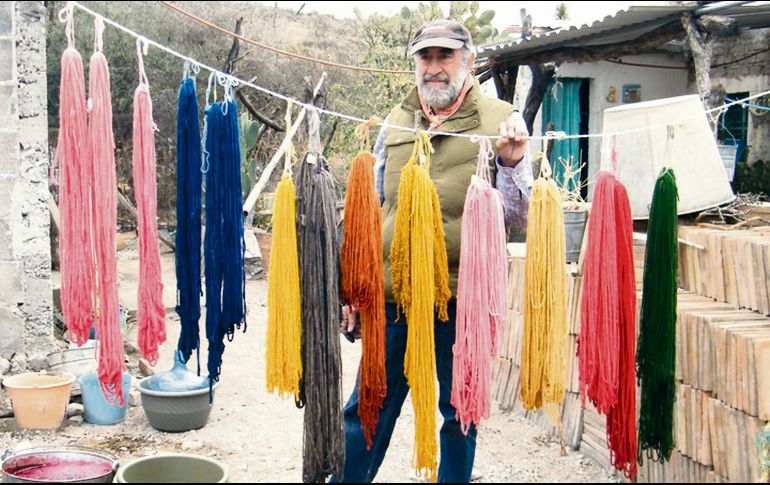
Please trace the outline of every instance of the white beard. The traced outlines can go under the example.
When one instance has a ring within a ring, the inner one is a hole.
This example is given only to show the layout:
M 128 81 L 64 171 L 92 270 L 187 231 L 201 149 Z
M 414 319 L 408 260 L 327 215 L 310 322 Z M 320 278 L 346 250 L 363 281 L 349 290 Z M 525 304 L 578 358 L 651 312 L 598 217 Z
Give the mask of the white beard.
M 423 76 L 416 75 L 416 82 L 420 94 L 431 109 L 437 110 L 444 109 L 452 105 L 459 95 L 465 82 L 466 77 L 468 74 L 468 69 L 464 66 L 454 79 L 450 79 L 447 85 L 440 87 L 430 87 Z M 431 77 L 431 80 L 437 79 L 446 80 L 446 75 Z

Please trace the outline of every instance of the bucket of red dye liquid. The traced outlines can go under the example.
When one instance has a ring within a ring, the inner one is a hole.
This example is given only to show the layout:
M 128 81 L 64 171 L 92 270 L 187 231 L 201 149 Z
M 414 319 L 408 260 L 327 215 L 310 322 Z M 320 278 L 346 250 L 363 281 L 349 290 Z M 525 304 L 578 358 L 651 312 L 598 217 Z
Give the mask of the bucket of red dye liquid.
M 116 458 L 110 454 L 96 451 L 71 448 L 42 449 L 38 448 L 23 451 L 12 455 L 2 462 L 3 483 L 112 483 L 118 469 L 119 464 Z

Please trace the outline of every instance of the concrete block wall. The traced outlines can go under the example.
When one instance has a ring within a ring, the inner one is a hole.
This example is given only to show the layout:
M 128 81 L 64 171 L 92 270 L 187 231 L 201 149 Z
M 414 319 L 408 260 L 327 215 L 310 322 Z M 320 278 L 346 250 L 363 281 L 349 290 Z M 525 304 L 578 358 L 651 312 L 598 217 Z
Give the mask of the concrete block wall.
M 47 367 L 46 356 L 58 348 L 54 338 L 52 303 L 48 174 L 49 153 L 48 144 L 45 9 L 42 1 L 0 2 L 0 376 L 31 370 L 41 370 Z M 0 398 L 0 415 L 7 413 L 2 403 Z

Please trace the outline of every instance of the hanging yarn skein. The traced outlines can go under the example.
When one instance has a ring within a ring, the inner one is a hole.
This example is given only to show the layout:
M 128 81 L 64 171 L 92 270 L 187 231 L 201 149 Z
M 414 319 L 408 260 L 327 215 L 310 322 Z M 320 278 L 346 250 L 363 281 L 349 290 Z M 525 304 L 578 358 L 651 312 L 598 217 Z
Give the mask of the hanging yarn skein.
M 619 379 L 617 403 L 611 407 L 607 417 L 607 433 L 613 466 L 624 473 L 629 480 L 634 480 L 638 471 L 637 460 L 638 448 L 636 422 L 636 370 L 635 363 L 636 341 L 636 287 L 633 250 L 633 224 L 629 197 L 626 188 L 621 182 L 616 180 L 614 188 L 616 241 L 617 247 L 617 278 L 619 302 Z
M 116 241 L 117 217 L 116 175 L 114 153 L 115 146 L 112 125 L 112 111 L 108 62 L 102 51 L 102 34 L 105 26 L 100 18 L 95 18 L 95 51 L 91 58 L 89 68 L 89 90 L 90 98 L 89 135 L 94 178 L 92 203 L 93 223 L 93 240 L 97 277 L 95 323 L 98 346 L 98 363 L 97 374 L 101 389 L 107 402 L 124 405 L 123 392 L 124 348 L 120 325 L 120 311 L 118 298 Z
M 341 362 L 339 330 L 339 246 L 336 227 L 336 203 L 333 177 L 329 171 L 327 162 L 320 154 L 319 120 L 317 111 L 312 110 L 309 117 L 310 148 L 299 168 L 297 187 L 297 226 L 301 291 L 302 325 L 302 361 L 303 377 L 300 386 L 300 401 L 304 404 L 303 477 L 304 482 L 323 482 L 330 474 L 342 479 L 345 460 L 345 440 L 342 415 Z
M 401 172 L 398 194 L 398 205 L 393 242 L 390 253 L 394 297 L 399 309 L 406 316 L 408 324 L 407 343 L 404 361 L 404 372 L 410 387 L 415 414 L 415 466 L 417 473 L 427 480 L 435 482 L 437 465 L 436 418 L 436 362 L 435 358 L 434 311 L 441 321 L 448 321 L 447 304 L 451 294 L 448 283 L 448 266 L 440 204 L 435 187 L 430 177 L 430 155 L 433 150 L 427 133 L 419 132 L 411 157 Z
M 200 170 L 201 156 L 201 142 L 199 113 L 195 79 L 191 74 L 191 67 L 186 63 L 184 78 L 180 87 L 178 96 L 176 161 L 177 175 L 177 198 L 176 203 L 177 221 L 175 258 L 176 262 L 177 298 L 176 311 L 180 318 L 181 330 L 177 348 L 183 362 L 187 362 L 197 349 L 198 374 L 200 374 L 200 336 L 199 321 L 201 313 L 200 298 L 202 294 L 201 285 L 201 254 L 202 174 Z
M 374 181 L 374 167 L 376 160 L 369 149 L 369 124 L 363 124 L 356 130 L 363 147 L 353 160 L 348 180 L 345 208 L 345 219 L 341 258 L 342 292 L 343 300 L 350 304 L 360 312 L 362 332 L 362 354 L 360 370 L 359 401 L 358 411 L 368 449 L 372 447 L 372 437 L 375 432 L 383 402 L 387 392 L 387 383 L 385 365 L 385 324 L 384 277 L 382 242 L 381 214 L 379 200 Z
M 93 168 L 89 145 L 84 69 L 82 59 L 75 47 L 73 19 L 73 6 L 68 4 L 59 14 L 60 21 L 64 22 L 68 46 L 63 53 L 61 61 L 61 77 L 59 93 L 59 119 L 60 127 L 54 161 L 60 165 L 59 201 L 61 217 L 59 245 L 61 265 L 61 296 L 63 316 L 67 326 L 70 340 L 80 347 L 88 341 L 93 317 L 93 299 L 95 295 L 95 269 L 92 249 L 91 218 L 91 183 Z
M 583 403 L 587 399 L 591 401 L 600 413 L 606 414 L 618 401 L 620 349 L 619 344 L 620 332 L 619 260 L 617 237 L 624 236 L 618 234 L 615 193 L 617 181 L 613 175 L 605 171 L 599 171 L 595 178 L 595 186 L 588 226 L 587 244 L 584 268 L 584 289 L 581 304 L 581 330 L 578 339 L 579 373 L 580 387 Z
M 240 169 L 240 155 L 239 128 L 237 106 L 232 97 L 232 78 L 216 79 L 213 72 L 210 77 L 205 114 L 205 150 L 202 169 L 206 174 L 206 230 L 204 240 L 206 295 L 206 335 L 209 343 L 208 366 L 210 385 L 219 380 L 226 338 L 232 342 L 236 328 L 246 331 L 245 314 L 245 251 L 243 217 L 241 210 L 242 196 Z M 226 94 L 222 102 L 209 103 L 212 85 L 217 82 L 224 85 Z
M 581 392 L 584 402 L 587 397 L 600 412 L 607 415 L 606 431 L 612 465 L 633 480 L 637 472 L 636 407 L 635 351 L 636 347 L 636 293 L 633 251 L 633 226 L 629 197 L 625 187 L 611 172 L 601 171 L 597 173 L 588 231 L 584 270 L 584 290 L 581 305 L 581 328 L 578 350 Z M 614 174 L 618 173 L 617 154 L 613 138 L 612 156 Z
M 675 176 L 672 170 L 664 169 L 657 180 L 652 198 L 645 258 L 644 282 L 637 353 L 637 377 L 641 386 L 641 404 L 639 422 L 639 462 L 646 455 L 648 459 L 661 462 L 669 460 L 673 447 L 673 408 L 675 397 L 676 324 L 677 286 L 677 222 L 677 189 Z
M 567 337 L 567 304 L 566 293 L 567 283 L 565 229 L 563 219 L 562 199 L 554 181 L 550 176 L 548 161 L 544 158 L 541 164 L 541 173 L 534 183 L 529 207 L 526 245 L 527 249 L 525 272 L 524 323 L 521 375 L 521 394 L 525 410 L 543 408 L 553 424 L 560 427 L 559 406 L 565 395 L 565 341 Z
M 162 299 L 163 287 L 161 276 L 160 254 L 157 224 L 157 205 L 156 160 L 154 134 L 156 128 L 152 116 L 152 102 L 142 57 L 147 54 L 147 44 L 137 38 L 137 53 L 139 76 L 139 82 L 134 95 L 133 126 L 133 147 L 132 154 L 134 187 L 138 216 L 139 252 L 140 273 L 139 277 L 137 318 L 139 327 L 138 344 L 143 356 L 153 365 L 157 362 L 159 346 L 166 341 L 165 312 Z
M 302 330 L 300 294 L 299 258 L 297 244 L 296 205 L 296 192 L 291 169 L 293 150 L 287 150 L 284 171 L 275 193 L 272 218 L 273 249 L 269 264 L 268 281 L 268 315 L 266 349 L 266 379 L 268 392 L 275 392 L 282 396 L 293 394 L 297 400 L 299 394 L 299 384 L 302 377 L 301 338 Z
M 452 405 L 457 409 L 457 417 L 465 434 L 469 431 L 471 424 L 478 425 L 482 419 L 487 419 L 491 411 L 491 362 L 499 347 L 499 340 L 507 313 L 506 299 L 507 289 L 507 262 L 506 235 L 501 196 L 490 184 L 490 163 L 494 155 L 489 139 L 478 139 L 480 147 L 476 172 L 467 191 L 462 221 L 462 236 L 457 297 L 457 319 L 456 336 L 453 353 Z

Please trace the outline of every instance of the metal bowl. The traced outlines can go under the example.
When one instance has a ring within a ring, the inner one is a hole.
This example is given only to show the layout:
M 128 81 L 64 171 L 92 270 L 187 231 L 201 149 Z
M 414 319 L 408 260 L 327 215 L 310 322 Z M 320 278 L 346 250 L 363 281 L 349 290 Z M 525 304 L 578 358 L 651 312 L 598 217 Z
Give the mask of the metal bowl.
M 34 448 L 12 454 L 2 462 L 2 474 L 4 483 L 112 483 L 119 466 L 117 458 L 111 454 L 99 451 L 75 448 Z

